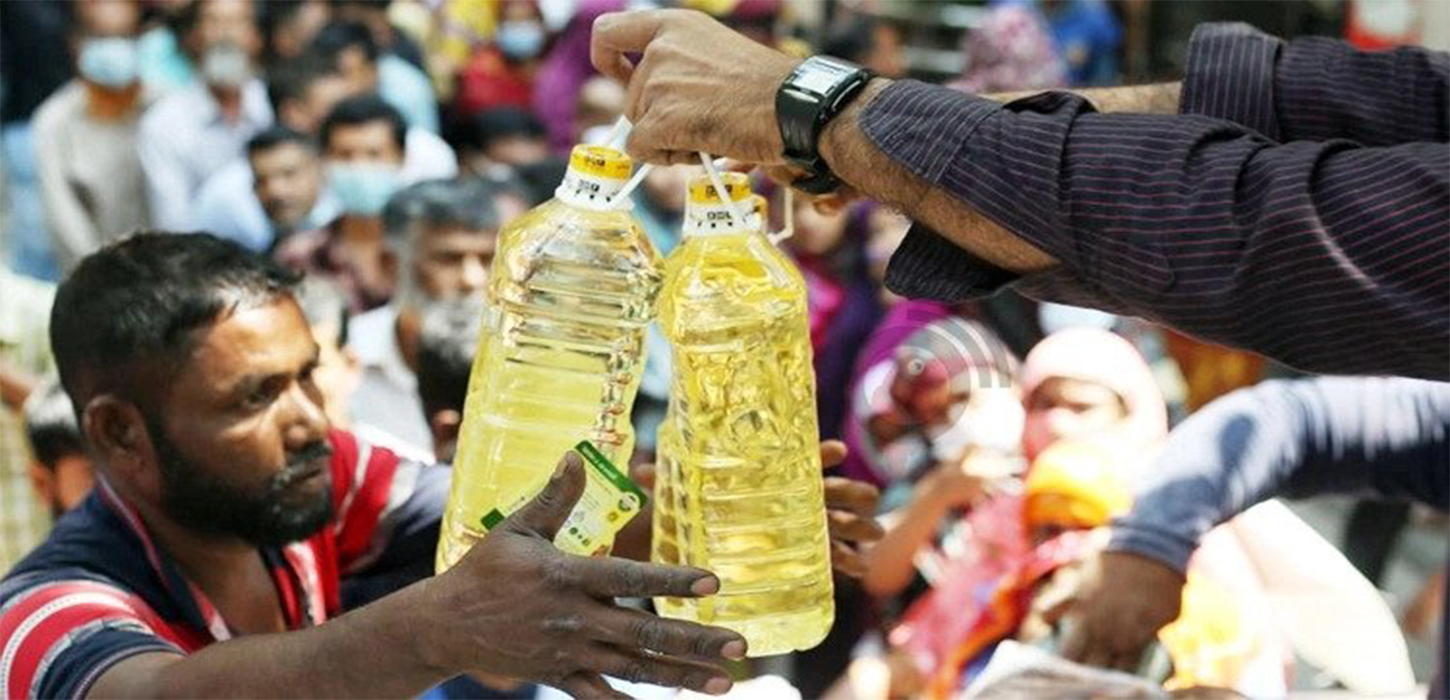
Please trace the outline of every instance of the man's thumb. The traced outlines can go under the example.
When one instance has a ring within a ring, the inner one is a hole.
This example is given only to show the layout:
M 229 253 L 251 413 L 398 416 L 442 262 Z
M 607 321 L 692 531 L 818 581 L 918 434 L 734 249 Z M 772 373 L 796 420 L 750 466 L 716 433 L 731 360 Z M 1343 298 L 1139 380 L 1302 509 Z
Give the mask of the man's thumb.
M 552 541 L 582 495 L 586 482 L 582 460 L 578 453 L 571 450 L 561 459 L 552 476 L 542 491 L 506 520 L 501 527 L 521 534 L 535 535 Z

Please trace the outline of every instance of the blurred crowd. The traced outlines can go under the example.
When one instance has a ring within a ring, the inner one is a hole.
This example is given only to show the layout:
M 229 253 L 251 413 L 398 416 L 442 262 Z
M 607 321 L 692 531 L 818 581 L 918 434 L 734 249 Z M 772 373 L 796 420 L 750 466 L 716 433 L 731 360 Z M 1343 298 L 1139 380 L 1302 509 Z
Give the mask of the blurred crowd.
M 419 461 L 451 461 L 499 229 L 554 194 L 570 146 L 606 140 L 625 103 L 625 86 L 597 74 L 589 60 L 590 24 L 625 0 L 78 0 L 0 3 L 6 261 L 0 284 L 0 568 L 7 569 L 44 537 L 54 518 L 83 499 L 94 481 L 70 403 L 52 378 L 46 327 L 54 285 L 78 260 L 138 229 L 212 232 L 306 275 L 299 300 L 322 350 L 317 373 L 332 424 Z M 838 581 L 837 626 L 824 646 L 756 669 L 786 675 L 804 697 L 948 697 L 971 682 L 997 645 L 1010 639 L 1050 645 L 1061 635 L 1053 605 L 1102 542 L 1101 528 L 1129 511 L 1140 476 L 1153 470 L 1172 425 L 1226 394 L 1282 372 L 1255 355 L 1204 344 L 1137 320 L 1033 301 L 1009 293 L 958 305 L 900 299 L 883 287 L 886 263 L 911 224 L 889 208 L 864 201 L 832 210 L 783 194 L 761 177 L 777 227 L 791 218 L 794 235 L 782 243 L 807 278 L 822 438 L 841 439 L 851 450 L 839 473 L 880 487 L 886 538 L 866 552 L 863 577 Z M 1338 565 L 1336 549 L 1282 508 L 1253 511 L 1216 529 L 1190 563 L 1182 615 L 1143 662 L 1141 674 L 1172 687 L 1216 686 L 1255 696 L 1280 696 L 1296 685 L 1293 658 L 1305 656 L 1302 632 L 1267 616 L 1284 568 Z M 964 70 L 950 84 L 975 93 L 1114 83 L 1122 31 L 1110 6 L 1095 0 L 993 3 L 963 40 Z M 873 13 L 873 3 L 839 4 L 823 26 L 805 26 L 794 4 L 776 0 L 683 0 L 759 41 L 798 55 L 831 53 L 893 78 L 908 74 L 902 27 Z M 690 166 L 654 169 L 635 193 L 635 212 L 662 256 L 678 244 Z M 634 416 L 639 466 L 653 462 L 654 435 L 669 399 L 669 346 L 656 329 Z M 1393 660 L 1367 680 L 1340 657 L 1318 664 L 1349 688 L 1386 689 L 1409 673 Z M 1333 569 L 1337 581 L 1378 581 L 1388 547 L 1360 544 L 1354 570 Z M 1383 537 L 1412 517 L 1406 507 L 1380 513 L 1367 506 L 1350 537 Z M 1429 587 L 1407 628 L 1426 636 L 1437 596 Z M 1366 591 L 1344 582 L 1324 594 L 1365 604 Z M 1371 634 L 1354 648 L 1395 642 Z

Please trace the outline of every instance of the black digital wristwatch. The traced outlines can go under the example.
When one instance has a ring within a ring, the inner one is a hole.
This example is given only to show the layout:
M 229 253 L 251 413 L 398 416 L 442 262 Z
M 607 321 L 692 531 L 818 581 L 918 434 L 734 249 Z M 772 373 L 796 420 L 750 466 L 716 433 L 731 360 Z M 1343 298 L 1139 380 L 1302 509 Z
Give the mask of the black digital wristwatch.
M 810 194 L 826 194 L 839 188 L 840 182 L 820 154 L 817 145 L 822 130 L 867 84 L 873 75 L 870 71 L 844 60 L 826 56 L 814 56 L 801 63 L 782 83 L 776 94 L 776 116 L 784 147 L 784 157 L 792 165 L 805 171 L 806 175 L 792 183 L 797 189 Z

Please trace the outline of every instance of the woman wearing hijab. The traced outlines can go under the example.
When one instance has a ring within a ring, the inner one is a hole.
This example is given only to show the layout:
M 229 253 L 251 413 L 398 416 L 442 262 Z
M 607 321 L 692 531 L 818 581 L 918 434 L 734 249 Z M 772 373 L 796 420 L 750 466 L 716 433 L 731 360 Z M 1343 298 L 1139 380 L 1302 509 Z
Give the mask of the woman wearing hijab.
M 1001 488 L 970 514 L 941 550 L 956 552 L 941 569 L 934 589 L 909 609 L 889 640 L 906 651 L 925 678 L 928 697 L 946 697 L 980 673 L 1000 640 L 1023 636 L 1049 637 L 1056 633 L 1042 603 L 1072 586 L 1078 563 L 1104 543 L 1093 532 L 1127 510 L 1134 476 L 1168 434 L 1166 406 L 1148 364 L 1131 344 L 1116 334 L 1096 328 L 1072 328 L 1052 334 L 1029 353 L 1021 373 L 1025 423 L 1020 447 L 1031 465 L 1020 488 Z M 1253 696 L 1284 694 L 1283 641 L 1269 625 L 1262 585 L 1231 531 L 1224 529 L 1204 548 L 1190 575 L 1192 584 L 1184 599 L 1184 615 L 1160 637 L 1175 666 L 1172 678 L 1164 678 L 1167 668 L 1145 668 L 1147 674 L 1174 687 L 1201 685 L 1230 687 Z M 972 474 L 985 494 L 994 490 L 986 475 Z M 964 471 L 978 472 L 968 459 Z

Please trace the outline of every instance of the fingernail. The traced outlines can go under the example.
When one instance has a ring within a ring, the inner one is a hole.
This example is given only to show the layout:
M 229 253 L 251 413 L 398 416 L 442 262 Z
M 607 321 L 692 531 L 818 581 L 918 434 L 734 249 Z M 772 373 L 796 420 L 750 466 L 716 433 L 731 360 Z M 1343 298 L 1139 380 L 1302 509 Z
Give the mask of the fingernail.
M 566 453 L 564 461 L 566 470 L 571 470 L 576 469 L 582 466 L 582 460 L 579 454 L 575 450 L 571 450 Z
M 732 660 L 741 660 L 745 658 L 746 648 L 745 642 L 741 640 L 737 640 L 729 642 L 722 647 L 721 653 L 723 657 Z
M 722 676 L 718 676 L 710 679 L 704 686 L 703 692 L 714 695 L 720 695 L 726 693 L 731 688 L 732 682 L 727 678 Z
M 703 596 L 715 594 L 719 589 L 719 580 L 713 576 L 707 576 L 699 579 L 692 583 L 691 590 L 694 594 Z

